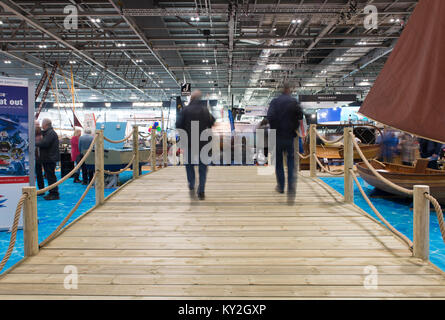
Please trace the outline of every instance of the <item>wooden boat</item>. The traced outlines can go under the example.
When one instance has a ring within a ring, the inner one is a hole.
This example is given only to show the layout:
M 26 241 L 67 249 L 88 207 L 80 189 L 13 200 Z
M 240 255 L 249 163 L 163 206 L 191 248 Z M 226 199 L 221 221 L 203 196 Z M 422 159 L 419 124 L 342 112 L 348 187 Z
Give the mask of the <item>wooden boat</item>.
M 316 151 L 319 158 L 338 159 L 344 159 L 344 146 L 329 146 L 317 145 Z M 380 152 L 380 145 L 372 144 L 368 145 L 360 145 L 362 151 L 367 159 L 373 159 L 378 157 Z M 356 150 L 354 150 L 354 160 L 361 160 L 360 156 Z
M 383 177 L 400 186 L 412 190 L 415 185 L 426 185 L 430 186 L 430 192 L 440 203 L 445 204 L 445 171 L 431 169 L 427 168 L 428 163 L 428 159 L 418 159 L 415 167 L 386 163 L 381 163 L 377 161 L 371 160 L 370 163 Z M 378 189 L 394 194 L 407 197 L 409 196 L 396 190 L 379 180 L 367 167 L 364 163 L 357 163 L 357 169 L 361 177 L 368 183 Z

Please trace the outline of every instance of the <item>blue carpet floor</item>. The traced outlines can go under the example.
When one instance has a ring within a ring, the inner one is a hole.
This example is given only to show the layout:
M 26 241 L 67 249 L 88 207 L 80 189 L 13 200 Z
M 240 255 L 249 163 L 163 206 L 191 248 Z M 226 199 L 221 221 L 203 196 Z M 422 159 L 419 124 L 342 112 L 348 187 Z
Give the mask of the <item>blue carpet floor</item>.
M 359 178 L 359 182 L 375 207 L 392 226 L 412 240 L 413 240 L 413 206 L 412 199 L 407 199 L 395 197 L 382 191 L 377 190 L 372 186 L 365 182 L 363 179 Z M 435 211 L 432 208 L 430 218 L 430 261 L 445 271 L 445 244 L 442 238 L 438 222 Z M 379 220 L 362 196 L 354 183 L 354 203 L 372 216 Z M 344 179 L 341 177 L 327 177 L 321 179 L 339 193 L 344 194 Z
M 45 201 L 42 197 L 38 197 L 38 201 L 39 237 L 39 243 L 52 233 L 75 205 L 85 190 L 86 186 L 73 183 L 73 179 L 69 179 L 59 187 L 60 200 L 56 201 Z M 23 258 L 24 254 L 23 231 L 19 230 L 17 234 L 17 241 L 13 252 L 2 273 Z M 67 223 L 68 224 L 95 205 L 95 191 L 93 187 L 87 195 L 80 206 Z M 0 232 L 0 259 L 2 259 L 8 247 L 10 240 L 10 232 Z M 132 171 L 127 171 L 120 174 L 119 181 L 124 183 L 132 178 Z M 115 189 L 105 189 L 105 197 L 112 193 Z M 150 172 L 148 171 L 142 171 L 143 174 Z M 57 173 L 59 179 L 61 173 Z

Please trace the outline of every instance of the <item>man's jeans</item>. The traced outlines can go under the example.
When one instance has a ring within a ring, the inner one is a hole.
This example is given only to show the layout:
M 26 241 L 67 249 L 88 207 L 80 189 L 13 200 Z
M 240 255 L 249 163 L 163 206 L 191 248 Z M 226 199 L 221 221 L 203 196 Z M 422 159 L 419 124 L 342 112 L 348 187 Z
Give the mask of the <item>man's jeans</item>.
M 200 163 L 199 166 L 199 180 L 198 193 L 204 193 L 205 189 L 206 178 L 207 172 L 207 165 Z M 186 169 L 187 177 L 190 189 L 194 188 L 195 184 L 195 168 L 194 170 L 195 165 L 193 164 L 187 164 L 185 165 Z
M 288 190 L 294 190 L 295 186 L 295 180 L 294 182 L 295 176 L 294 171 L 295 167 L 294 158 L 294 138 L 285 139 L 277 137 L 276 148 L 276 173 L 277 183 L 280 190 L 283 191 L 285 186 L 285 177 L 284 172 L 283 155 L 285 151 L 287 154 L 288 178 Z

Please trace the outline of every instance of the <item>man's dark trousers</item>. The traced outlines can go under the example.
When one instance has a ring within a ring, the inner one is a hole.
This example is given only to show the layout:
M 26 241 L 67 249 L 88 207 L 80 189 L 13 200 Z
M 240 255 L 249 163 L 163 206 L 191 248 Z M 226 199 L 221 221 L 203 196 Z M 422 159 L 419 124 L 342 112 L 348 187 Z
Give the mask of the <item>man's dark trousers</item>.
M 283 159 L 283 153 L 286 152 L 287 154 L 288 178 L 288 190 L 293 191 L 295 187 L 294 164 L 294 138 L 281 138 L 277 137 L 276 148 L 276 173 L 277 183 L 280 190 L 284 192 L 285 180 L 284 168 Z
M 45 162 L 44 161 L 43 166 L 48 183 L 48 187 L 49 186 L 57 182 L 57 178 L 55 174 L 56 164 L 56 162 Z M 56 187 L 49 191 L 50 194 L 59 195 L 58 187 Z
M 45 185 L 44 183 L 43 168 L 42 164 L 40 161 L 36 161 L 35 164 L 36 173 L 36 177 L 38 188 L 39 190 L 44 189 Z
M 207 171 L 207 165 L 204 164 L 200 162 L 198 166 L 199 166 L 199 184 L 197 192 L 200 193 L 204 193 L 205 191 L 205 187 Z M 194 188 L 195 184 L 195 164 L 187 164 L 185 165 L 186 169 L 186 172 L 190 190 L 191 189 Z

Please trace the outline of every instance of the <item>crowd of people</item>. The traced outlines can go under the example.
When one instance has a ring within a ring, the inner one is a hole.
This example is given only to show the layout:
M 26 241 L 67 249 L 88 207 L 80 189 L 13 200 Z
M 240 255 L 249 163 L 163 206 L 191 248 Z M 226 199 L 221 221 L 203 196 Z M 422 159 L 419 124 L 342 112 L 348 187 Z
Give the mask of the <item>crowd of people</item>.
M 396 131 L 390 128 L 386 127 L 383 132 L 383 135 L 378 137 L 377 143 L 382 145 L 381 160 L 388 162 L 393 162 L 395 156 L 400 156 L 401 160 L 404 165 L 412 166 L 417 158 L 419 153 L 421 158 L 429 160 L 428 168 L 435 169 L 439 169 L 439 160 L 443 155 L 445 146 L 440 143 L 422 138 L 417 138 L 411 134 L 405 133 L 400 134 Z
M 57 164 L 60 160 L 59 138 L 53 127 L 50 119 L 43 119 L 41 125 L 39 121 L 35 121 L 35 170 L 38 190 L 45 189 L 45 178 L 47 181 L 47 186 L 51 185 L 57 182 L 56 170 Z M 71 160 L 75 163 L 79 163 L 82 158 L 85 151 L 90 147 L 93 137 L 90 129 L 85 129 L 83 136 L 80 129 L 75 129 L 73 137 L 71 139 Z M 82 180 L 80 180 L 80 172 L 74 173 L 74 183 L 89 184 L 94 174 L 94 169 L 89 169 L 84 163 L 81 168 L 82 174 Z M 41 194 L 45 200 L 56 200 L 60 199 L 59 189 L 57 186 L 49 190 L 48 194 Z

